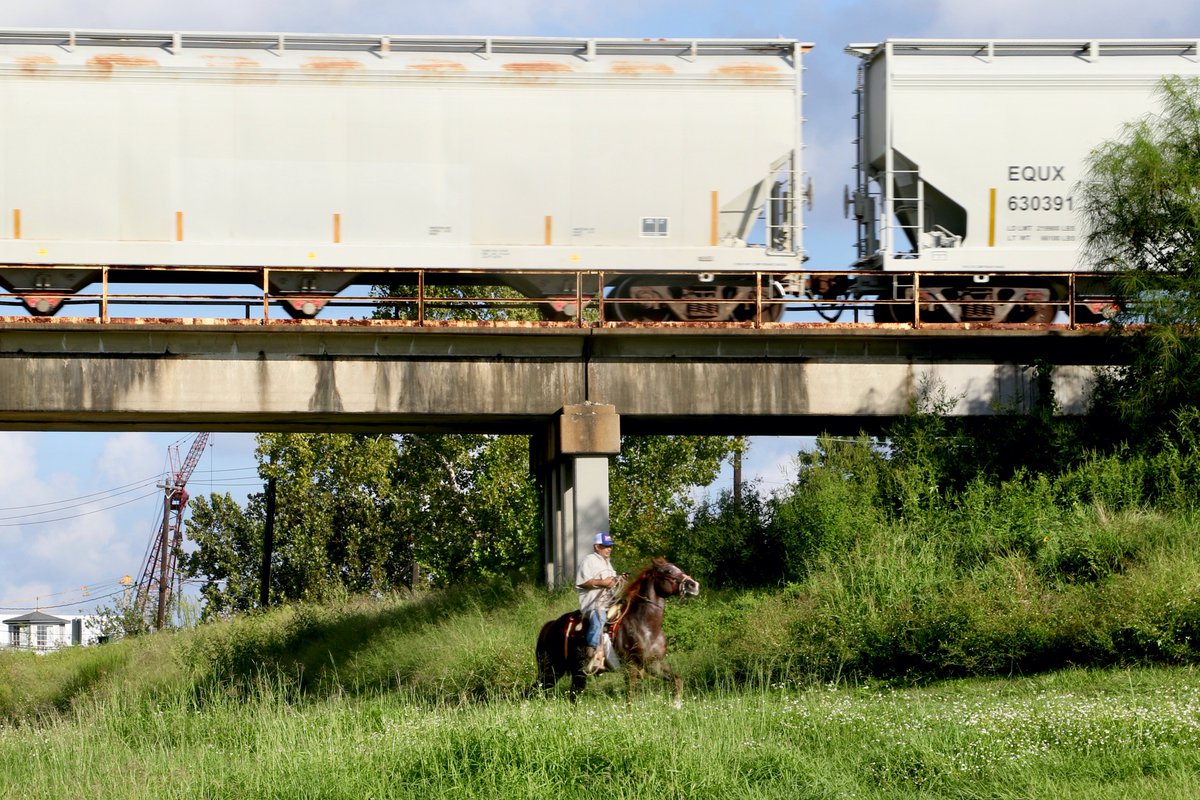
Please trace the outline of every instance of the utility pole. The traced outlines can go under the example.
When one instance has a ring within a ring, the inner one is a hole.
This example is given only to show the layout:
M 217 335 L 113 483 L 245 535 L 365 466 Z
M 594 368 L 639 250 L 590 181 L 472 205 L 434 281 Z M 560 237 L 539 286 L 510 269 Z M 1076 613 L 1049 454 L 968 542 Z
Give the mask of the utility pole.
M 733 502 L 735 511 L 740 511 L 742 506 L 742 463 L 743 455 L 741 447 L 733 453 L 732 469 L 733 467 Z
M 269 593 L 275 519 L 276 513 L 276 479 L 272 476 L 268 481 L 266 489 L 266 516 L 262 557 L 260 571 L 260 590 L 259 603 L 261 609 L 269 606 Z
M 165 626 L 167 601 L 169 586 L 169 560 L 167 556 L 169 548 L 171 505 L 170 501 L 174 488 L 168 484 L 163 486 L 165 491 L 163 507 L 164 511 L 159 551 L 161 555 L 158 589 L 158 599 L 156 619 L 156 630 L 161 631 Z

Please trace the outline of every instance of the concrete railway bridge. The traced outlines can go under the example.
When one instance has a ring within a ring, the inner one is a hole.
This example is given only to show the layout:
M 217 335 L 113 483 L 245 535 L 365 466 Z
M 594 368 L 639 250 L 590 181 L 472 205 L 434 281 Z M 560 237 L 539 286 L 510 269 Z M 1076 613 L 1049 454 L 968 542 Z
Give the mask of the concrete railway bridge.
M 1054 397 L 1066 415 L 1085 410 L 1094 367 L 1112 363 L 1117 346 L 1102 330 L 878 326 L 795 325 L 775 328 L 650 327 L 633 325 L 578 327 L 420 325 L 363 322 L 147 321 L 112 322 L 10 318 L 0 321 L 0 425 L 2 429 L 413 432 L 478 432 L 531 434 L 532 464 L 543 491 L 547 582 L 570 581 L 577 554 L 588 550 L 592 532 L 608 528 L 608 464 L 624 433 L 788 435 L 873 431 L 905 412 L 933 385 L 955 400 L 951 414 L 972 416 L 1033 407 L 1038 391 L 1036 362 L 1051 365 Z

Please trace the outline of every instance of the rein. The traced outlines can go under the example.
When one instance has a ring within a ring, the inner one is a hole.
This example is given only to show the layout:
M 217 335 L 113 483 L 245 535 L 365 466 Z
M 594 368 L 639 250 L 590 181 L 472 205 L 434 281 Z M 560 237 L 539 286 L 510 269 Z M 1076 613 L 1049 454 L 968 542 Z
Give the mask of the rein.
M 648 604 L 660 609 L 665 608 L 665 601 L 668 596 L 672 596 L 679 595 L 684 582 L 689 581 L 695 582 L 693 578 L 680 570 L 678 575 L 671 574 L 669 573 L 663 577 L 673 583 L 675 587 L 674 591 L 667 595 L 661 596 L 656 600 L 646 596 L 639 592 L 636 596 L 637 599 L 644 601 Z M 628 602 L 625 609 L 613 625 L 614 631 L 628 613 L 630 604 Z

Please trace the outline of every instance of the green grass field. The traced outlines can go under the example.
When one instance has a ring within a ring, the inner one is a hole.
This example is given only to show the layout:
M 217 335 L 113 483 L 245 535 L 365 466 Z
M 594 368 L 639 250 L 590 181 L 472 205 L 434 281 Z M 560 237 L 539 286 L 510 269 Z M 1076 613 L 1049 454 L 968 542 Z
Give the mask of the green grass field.
M 1192 798 L 1200 796 L 1200 673 L 1190 665 L 1049 671 L 1025 677 L 884 681 L 860 676 L 830 682 L 784 656 L 793 594 L 712 594 L 702 603 L 669 606 L 668 631 L 678 644 L 674 663 L 686 679 L 685 707 L 673 710 L 664 690 L 652 683 L 627 707 L 620 675 L 596 678 L 574 706 L 561 690 L 545 696 L 525 696 L 533 677 L 532 641 L 539 624 L 573 603 L 571 596 L 502 586 L 318 607 L 290 607 L 223 623 L 44 656 L 0 651 L 0 798 L 596 798 Z M 738 650 L 738 669 L 718 670 L 723 651 Z
M 16 798 L 460 798 L 464 797 L 563 798 L 1193 798 L 1200 795 L 1200 678 L 1192 669 L 1176 668 L 1128 671 L 1062 672 L 1037 678 L 957 681 L 924 688 L 848 687 L 773 688 L 694 695 L 677 711 L 657 692 L 626 708 L 613 676 L 598 679 L 596 690 L 575 706 L 562 698 L 435 704 L 398 692 L 375 696 L 331 696 L 297 702 L 265 682 L 249 695 L 116 698 L 83 704 L 61 718 L 0 729 L 0 795 Z

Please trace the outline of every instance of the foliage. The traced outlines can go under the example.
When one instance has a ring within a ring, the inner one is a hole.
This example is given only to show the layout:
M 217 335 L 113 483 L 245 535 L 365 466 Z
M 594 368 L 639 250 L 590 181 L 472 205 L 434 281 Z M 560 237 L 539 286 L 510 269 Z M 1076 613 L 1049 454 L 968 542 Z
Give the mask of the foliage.
M 879 520 L 880 479 L 883 455 L 866 439 L 848 440 L 820 437 L 814 450 L 797 456 L 798 473 L 796 480 L 785 492 L 776 496 L 770 506 L 772 519 L 769 525 L 773 538 L 780 542 L 782 551 L 783 580 L 794 581 L 803 578 L 813 561 L 823 553 L 844 551 L 853 545 L 859 536 L 873 528 Z
M 1200 183 L 1200 80 L 1170 77 L 1164 79 L 1158 93 L 1162 111 L 1126 126 L 1123 136 L 1099 146 L 1089 158 L 1087 179 L 1080 186 L 1087 223 L 1086 246 L 1089 259 L 1103 269 L 1115 271 L 1114 282 L 1125 298 L 1142 299 L 1146 293 L 1162 293 L 1153 304 L 1127 312 L 1154 321 L 1200 323 L 1196 301 L 1184 295 L 1195 289 L 1194 267 L 1200 258 L 1200 194 L 1195 190 Z
M 710 484 L 716 479 L 722 464 L 742 443 L 731 437 L 699 436 L 624 436 L 620 454 L 612 460 L 610 468 L 610 510 L 612 533 L 621 541 L 620 559 L 637 559 L 671 552 L 671 542 L 687 527 L 689 514 L 697 506 L 690 491 Z
M 692 574 L 704 577 L 707 585 L 718 587 L 753 587 L 779 585 L 784 579 L 785 544 L 768 524 L 767 501 L 756 491 L 747 492 L 739 501 L 735 501 L 732 492 L 725 491 L 715 500 L 704 499 L 698 504 L 687 527 L 675 535 L 667 551 L 680 564 L 684 564 Z
M 259 472 L 276 485 L 276 516 L 270 590 L 272 602 L 328 600 L 358 594 L 437 586 L 505 575 L 535 576 L 542 536 L 537 489 L 530 474 L 528 438 L 519 436 L 406 434 L 393 437 L 334 434 L 262 434 L 258 441 Z M 622 541 L 621 558 L 629 561 L 668 551 L 674 534 L 686 529 L 692 489 L 711 482 L 738 441 L 719 437 L 627 437 L 612 467 L 613 531 Z M 194 499 L 186 533 L 197 547 L 180 562 L 186 575 L 204 578 L 205 618 L 257 607 L 266 499 L 258 492 L 243 510 L 228 495 Z
M 114 640 L 129 636 L 138 635 L 149 631 L 149 625 L 144 613 L 138 609 L 133 591 L 128 591 L 116 597 L 109 604 L 98 607 L 93 614 L 93 624 L 98 636 L 108 640 Z
M 254 608 L 258 604 L 263 535 L 263 504 L 261 495 L 253 497 L 247 508 L 243 510 L 229 494 L 213 493 L 206 497 L 198 495 L 189 501 L 189 515 L 185 523 L 187 537 L 197 545 L 192 551 L 179 554 L 179 569 L 188 577 L 203 577 L 201 596 L 205 604 L 206 618 Z
M 397 454 L 388 479 L 395 488 L 389 503 L 389 514 L 393 522 L 393 535 L 398 532 L 412 550 L 414 563 L 425 576 L 414 584 L 447 585 L 459 580 L 526 571 L 537 561 L 540 533 L 537 492 L 529 473 L 529 446 L 526 437 L 470 435 L 409 435 L 397 437 Z
M 376 285 L 371 288 L 371 296 L 382 302 L 372 314 L 375 319 L 418 320 L 423 312 L 425 321 L 469 320 L 490 321 L 534 321 L 542 319 L 541 309 L 518 292 L 505 286 L 487 285 L 438 285 L 425 287 L 421 305 L 416 301 L 421 295 L 421 287 L 414 285 Z
M 276 511 L 270 592 L 272 602 L 330 600 L 351 593 L 368 593 L 434 585 L 528 568 L 537 549 L 536 496 L 528 472 L 528 445 L 524 437 L 407 435 L 398 437 L 333 434 L 261 434 L 257 450 L 261 476 L 276 483 Z M 266 497 L 259 492 L 243 510 L 228 495 L 195 499 L 186 532 L 198 547 L 181 562 L 186 575 L 204 577 L 205 617 L 252 609 L 258 605 Z
M 1095 149 L 1090 159 L 1087 179 L 1080 188 L 1087 225 L 1086 249 L 1088 258 L 1102 271 L 1111 272 L 1111 284 L 1124 305 L 1116 325 L 1123 333 L 1128 366 L 1108 370 L 1098 386 L 1096 422 L 1107 431 L 1118 430 L 1137 446 L 1150 442 L 1175 410 L 1193 404 L 1200 382 L 1200 276 L 1195 266 L 1200 262 L 1200 167 L 1200 81 L 1176 77 L 1164 79 L 1159 92 L 1162 111 L 1127 126 L 1122 136 Z M 1149 323 L 1135 330 L 1124 330 L 1126 323 Z

